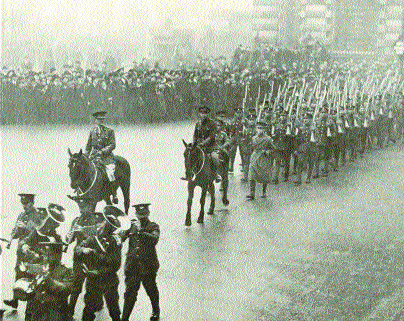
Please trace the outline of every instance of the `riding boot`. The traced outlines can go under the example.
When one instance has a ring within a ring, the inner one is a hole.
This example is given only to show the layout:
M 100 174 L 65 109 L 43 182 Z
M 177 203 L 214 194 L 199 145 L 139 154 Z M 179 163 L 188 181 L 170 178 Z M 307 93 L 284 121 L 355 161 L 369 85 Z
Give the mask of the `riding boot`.
M 255 188 L 256 184 L 255 180 L 250 180 L 250 194 L 246 196 L 247 200 L 254 200 L 255 198 Z
M 112 203 L 114 204 L 118 204 L 117 191 L 118 185 L 116 180 L 115 180 L 111 182 L 110 183 L 111 187 Z

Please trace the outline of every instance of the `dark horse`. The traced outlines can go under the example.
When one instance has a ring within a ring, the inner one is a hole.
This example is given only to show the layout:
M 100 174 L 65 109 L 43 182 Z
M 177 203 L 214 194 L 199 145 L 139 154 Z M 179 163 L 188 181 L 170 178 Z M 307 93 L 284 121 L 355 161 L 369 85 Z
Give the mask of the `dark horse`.
M 206 153 L 197 145 L 192 143 L 188 144 L 183 139 L 183 143 L 186 148 L 184 154 L 185 162 L 186 176 L 190 178 L 188 181 L 188 192 L 187 211 L 185 223 L 186 227 L 191 225 L 191 210 L 195 187 L 197 186 L 201 187 L 202 191 L 200 201 L 200 213 L 197 222 L 202 224 L 204 221 L 204 212 L 205 198 L 208 191 L 211 196 L 211 201 L 209 210 L 207 214 L 213 216 L 215 204 L 215 190 L 214 181 L 216 177 L 216 173 L 212 165 L 212 159 L 206 155 Z M 227 198 L 228 182 L 228 168 L 229 158 L 227 154 L 223 153 L 221 155 L 222 161 L 219 167 L 219 173 L 222 178 L 222 203 L 227 206 L 230 202 Z
M 68 148 L 69 157 L 69 173 L 71 181 L 71 186 L 79 195 L 92 197 L 97 203 L 103 200 L 109 205 L 111 205 L 111 199 L 112 191 L 110 185 L 110 183 L 104 170 L 99 169 L 89 157 L 81 152 L 83 151 L 81 150 L 73 155 Z M 129 162 L 125 158 L 118 156 L 114 156 L 116 166 L 115 175 L 118 185 L 121 189 L 124 197 L 124 203 L 125 213 L 127 213 L 130 205 L 130 178 L 131 174 Z

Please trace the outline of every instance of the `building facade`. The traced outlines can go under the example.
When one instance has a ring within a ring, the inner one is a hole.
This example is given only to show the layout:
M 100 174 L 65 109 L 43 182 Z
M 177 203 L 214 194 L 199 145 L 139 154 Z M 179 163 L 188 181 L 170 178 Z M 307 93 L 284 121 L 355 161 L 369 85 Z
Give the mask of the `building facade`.
M 292 48 L 298 43 L 303 43 L 309 39 L 313 41 L 319 41 L 333 50 L 364 52 L 384 51 L 388 53 L 392 51 L 392 46 L 404 29 L 404 2 L 400 0 L 253 0 L 252 25 L 261 41 L 276 45 Z

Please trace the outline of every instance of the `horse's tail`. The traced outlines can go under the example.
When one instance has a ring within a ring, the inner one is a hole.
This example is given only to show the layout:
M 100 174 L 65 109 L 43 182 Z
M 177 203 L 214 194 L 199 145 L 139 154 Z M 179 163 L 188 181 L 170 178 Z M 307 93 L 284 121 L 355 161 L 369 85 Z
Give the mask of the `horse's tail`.
M 120 156 L 115 156 L 116 166 L 120 168 L 121 174 L 120 178 L 118 176 L 119 184 L 120 185 L 124 198 L 124 203 L 125 213 L 127 214 L 129 209 L 130 203 L 130 189 L 131 171 L 129 163 L 126 159 Z

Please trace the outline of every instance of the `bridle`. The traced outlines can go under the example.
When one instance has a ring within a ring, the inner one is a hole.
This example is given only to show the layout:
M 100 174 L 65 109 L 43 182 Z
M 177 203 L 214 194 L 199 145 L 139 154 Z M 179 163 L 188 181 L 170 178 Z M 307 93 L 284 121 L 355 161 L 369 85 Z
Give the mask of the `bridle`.
M 93 161 L 89 161 L 95 173 L 94 177 L 89 187 L 83 192 L 80 186 L 81 185 L 86 181 L 86 178 L 84 176 L 84 170 L 82 170 L 79 172 L 80 174 L 76 181 L 78 186 L 75 190 L 78 196 L 86 196 L 91 190 L 95 184 L 96 180 L 97 182 L 98 175 L 98 171 Z M 70 168 L 71 166 L 70 171 L 78 165 L 76 162 L 73 162 L 73 165 L 69 166 Z M 78 159 L 74 159 L 77 161 L 78 161 Z
M 205 153 L 201 147 L 200 146 L 196 146 L 196 147 L 202 154 L 202 163 L 200 167 L 196 170 L 194 169 L 195 165 L 192 166 L 191 171 L 193 175 L 192 179 L 190 180 L 195 181 L 196 177 L 200 174 L 205 164 L 205 160 L 206 158 Z

